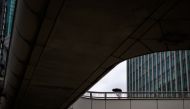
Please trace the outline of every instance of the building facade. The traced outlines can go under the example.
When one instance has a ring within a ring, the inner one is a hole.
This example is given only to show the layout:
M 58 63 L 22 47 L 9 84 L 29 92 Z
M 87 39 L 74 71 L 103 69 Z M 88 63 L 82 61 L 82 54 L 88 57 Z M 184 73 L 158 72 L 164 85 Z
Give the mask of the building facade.
M 130 92 L 169 92 L 186 91 L 190 91 L 190 51 L 186 50 L 182 50 L 180 51 L 175 51 L 159 52 L 145 55 L 133 58 L 127 60 L 127 91 Z

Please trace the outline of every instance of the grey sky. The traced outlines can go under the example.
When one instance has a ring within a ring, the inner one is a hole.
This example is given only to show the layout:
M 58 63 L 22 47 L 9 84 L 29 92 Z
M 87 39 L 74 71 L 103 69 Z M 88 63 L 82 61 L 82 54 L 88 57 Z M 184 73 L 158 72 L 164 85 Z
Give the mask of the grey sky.
M 120 88 L 123 90 L 121 91 L 126 91 L 126 61 L 123 61 L 123 62 L 119 64 L 114 68 L 99 81 L 90 89 L 88 90 L 91 91 L 106 92 L 111 92 L 113 88 Z

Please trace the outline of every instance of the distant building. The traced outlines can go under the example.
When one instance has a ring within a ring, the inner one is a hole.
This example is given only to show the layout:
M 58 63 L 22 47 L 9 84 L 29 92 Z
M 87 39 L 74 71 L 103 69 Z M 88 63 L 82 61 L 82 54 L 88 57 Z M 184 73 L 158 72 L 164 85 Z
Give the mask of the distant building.
M 181 51 L 175 51 L 159 52 L 145 55 L 133 58 L 127 60 L 127 88 L 128 92 L 140 91 L 147 92 L 152 91 L 156 92 L 177 91 L 190 91 L 190 51 L 185 50 Z

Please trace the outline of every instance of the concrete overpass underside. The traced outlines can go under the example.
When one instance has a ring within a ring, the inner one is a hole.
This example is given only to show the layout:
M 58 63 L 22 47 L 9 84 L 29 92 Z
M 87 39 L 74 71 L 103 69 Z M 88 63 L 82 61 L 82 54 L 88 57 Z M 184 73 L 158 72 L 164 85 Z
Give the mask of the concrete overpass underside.
M 129 58 L 140 55 L 153 52 L 171 50 L 186 49 L 190 48 L 190 0 L 18 0 L 15 16 L 14 25 L 6 75 L 6 79 L 3 99 L 2 104 L 3 108 L 10 109 L 65 109 L 71 104 L 84 92 L 112 68 L 117 64 L 122 61 Z

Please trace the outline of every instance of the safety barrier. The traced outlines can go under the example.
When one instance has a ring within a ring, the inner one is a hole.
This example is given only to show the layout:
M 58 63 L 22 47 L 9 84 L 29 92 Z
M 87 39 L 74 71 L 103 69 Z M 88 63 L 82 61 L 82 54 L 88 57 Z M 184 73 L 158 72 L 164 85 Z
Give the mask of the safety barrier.
M 190 92 L 122 92 L 118 93 L 112 92 L 86 92 L 83 96 L 78 99 L 73 105 L 68 108 L 71 109 L 189 109 L 190 105 Z
M 180 99 L 186 98 L 190 98 L 190 92 L 186 91 L 171 92 L 167 91 L 169 92 L 87 92 L 82 96 L 83 98 L 96 99 L 144 99 L 148 98 L 155 99 L 161 98 L 160 99 L 178 98 L 182 98 Z

